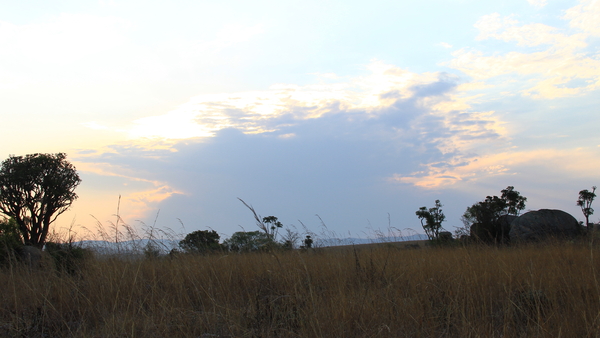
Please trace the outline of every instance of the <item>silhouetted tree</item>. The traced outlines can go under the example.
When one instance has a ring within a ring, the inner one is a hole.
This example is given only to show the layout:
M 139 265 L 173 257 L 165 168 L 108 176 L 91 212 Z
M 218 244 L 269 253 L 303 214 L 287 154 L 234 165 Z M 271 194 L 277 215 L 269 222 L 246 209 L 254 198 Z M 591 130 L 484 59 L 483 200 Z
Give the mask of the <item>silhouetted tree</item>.
M 185 238 L 179 242 L 180 248 L 187 252 L 194 253 L 204 253 L 217 250 L 221 248 L 221 245 L 219 244 L 220 236 L 216 231 L 212 230 L 199 230 L 191 233 L 187 234 Z
M 260 230 L 264 232 L 272 241 L 275 241 L 278 233 L 279 229 L 283 227 L 282 223 L 278 221 L 278 218 L 274 216 L 269 216 L 262 218 L 260 217 L 252 206 L 248 204 L 240 198 L 237 198 L 252 212 L 256 222 L 256 224 Z
M 268 216 L 263 218 L 263 224 L 265 224 L 268 229 L 267 233 L 271 239 L 275 240 L 277 236 L 278 232 L 279 229 L 283 227 L 282 223 L 280 221 L 279 222 L 277 217 L 273 216 Z
M 440 229 L 442 229 L 442 223 L 445 219 L 445 215 L 443 213 L 441 208 L 442 206 L 439 200 L 435 200 L 435 206 L 432 208 L 421 207 L 416 213 L 421 222 L 423 228 L 430 240 L 438 239 L 439 235 Z
M 485 200 L 474 204 L 470 208 L 469 206 L 463 215 L 463 222 L 471 224 L 477 223 L 482 224 L 491 224 L 495 222 L 502 214 L 506 214 L 506 201 L 505 201 L 497 196 L 487 196 Z
M 527 198 L 523 196 L 510 185 L 505 189 L 501 190 L 501 197 L 495 196 L 487 196 L 484 201 L 478 202 L 467 208 L 465 212 L 461 218 L 466 228 L 471 229 L 471 234 L 486 242 L 502 242 L 507 240 L 509 231 L 508 227 L 503 227 L 500 221 L 501 217 L 508 218 L 511 216 L 518 216 L 520 212 L 524 209 Z
M 312 248 L 313 242 L 313 240 L 310 235 L 307 235 L 303 242 L 304 243 L 303 247 L 304 249 L 308 249 Z
M 514 186 L 508 186 L 507 188 L 501 191 L 501 199 L 506 203 L 505 208 L 506 214 L 510 215 L 519 216 L 520 211 L 524 210 L 527 199 L 526 197 L 520 195 L 518 191 L 514 190 Z
M 475 223 L 486 224 L 494 223 L 501 215 L 511 215 L 518 216 L 520 212 L 525 209 L 526 197 L 520 195 L 518 191 L 514 190 L 514 186 L 509 186 L 505 189 L 501 190 L 501 197 L 495 196 L 487 196 L 485 200 L 468 207 L 462 218 L 465 224 L 471 224 Z
M 593 215 L 594 210 L 591 207 L 593 201 L 596 196 L 595 191 L 597 186 L 593 186 L 591 192 L 586 189 L 579 192 L 579 197 L 577 201 L 577 205 L 581 207 L 583 213 L 586 219 L 586 226 L 588 231 L 590 230 L 591 226 L 589 222 L 589 216 Z
M 276 247 L 277 243 L 272 240 L 269 236 L 262 232 L 258 231 L 251 232 L 235 232 L 230 238 L 225 240 L 223 244 L 229 251 L 240 252 L 248 252 L 264 250 L 270 250 Z
M 25 244 L 42 248 L 46 240 L 49 228 L 59 215 L 66 211 L 77 197 L 74 191 L 81 181 L 74 166 L 66 160 L 66 154 L 62 153 L 55 154 L 32 154 L 24 156 L 12 156 L 2 162 L 0 170 L 0 212 L 14 219 L 18 226 Z

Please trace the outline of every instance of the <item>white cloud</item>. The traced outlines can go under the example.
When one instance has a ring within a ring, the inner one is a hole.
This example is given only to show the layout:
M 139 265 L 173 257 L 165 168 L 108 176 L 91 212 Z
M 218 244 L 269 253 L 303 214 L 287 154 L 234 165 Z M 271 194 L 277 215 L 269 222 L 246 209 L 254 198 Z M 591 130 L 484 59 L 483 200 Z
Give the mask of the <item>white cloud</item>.
M 393 180 L 424 186 L 440 185 L 439 177 L 448 182 L 460 180 L 469 175 L 478 175 L 482 173 L 479 169 L 464 164 L 474 160 L 473 154 L 492 143 L 505 144 L 506 131 L 494 112 L 475 112 L 469 103 L 477 97 L 466 96 L 455 88 L 469 89 L 486 88 L 484 83 L 463 84 L 459 87 L 453 78 L 437 73 L 416 74 L 375 60 L 367 68 L 372 71 L 369 75 L 335 83 L 302 86 L 292 85 L 274 85 L 269 90 L 238 93 L 203 95 L 192 98 L 189 102 L 166 114 L 136 120 L 129 134 L 133 139 L 146 138 L 169 141 L 214 136 L 222 129 L 233 128 L 248 134 L 273 133 L 280 139 L 296 139 L 304 135 L 294 126 L 302 126 L 306 121 L 313 120 L 318 124 L 338 115 L 342 121 L 364 128 L 374 123 L 382 123 L 377 136 L 371 135 L 366 137 L 390 137 L 407 146 L 413 143 L 426 142 L 426 148 L 432 148 L 447 159 L 427 165 L 432 172 L 410 176 L 394 176 Z M 448 178 L 444 167 L 463 168 L 454 178 Z M 376 122 L 380 119 L 389 119 L 393 122 Z
M 581 0 L 580 4 L 566 11 L 565 19 L 570 20 L 570 26 L 580 29 L 589 34 L 595 36 L 600 36 L 600 2 L 596 0 Z
M 527 46 L 529 47 L 543 45 L 551 45 L 558 48 L 570 49 L 569 50 L 586 47 L 585 36 L 581 35 L 567 35 L 559 33 L 557 28 L 537 23 L 518 26 L 519 22 L 509 17 L 502 17 L 497 13 L 482 17 L 474 26 L 480 31 L 477 40 L 492 39 L 490 38 L 506 41 L 515 41 L 521 46 Z
M 519 22 L 510 17 L 501 17 L 499 13 L 495 13 L 488 15 L 486 15 L 479 19 L 473 26 L 479 30 L 479 34 L 476 39 L 481 40 L 485 39 L 491 36 L 496 36 L 497 32 L 506 28 L 516 25 Z
M 484 80 L 504 75 L 510 75 L 514 79 L 520 82 L 520 86 L 511 85 L 523 95 L 535 97 L 553 98 L 574 96 L 597 89 L 600 84 L 600 58 L 596 55 L 586 53 L 588 35 L 582 33 L 568 34 L 557 28 L 538 23 L 522 24 L 510 17 L 503 17 L 496 13 L 482 17 L 475 26 L 479 31 L 478 40 L 493 39 L 509 42 L 516 42 L 518 46 L 526 47 L 529 51 L 508 51 L 502 54 L 496 53 L 488 55 L 481 51 L 463 48 L 453 53 L 455 58 L 446 65 L 462 71 L 475 79 Z M 588 22 L 587 18 L 588 14 L 572 9 L 567 16 L 574 22 Z M 585 24 L 586 29 L 591 30 L 591 25 Z M 584 80 L 575 85 L 574 80 Z
M 330 79 L 339 79 L 336 83 L 308 85 L 274 85 L 269 90 L 198 96 L 168 114 L 136 120 L 129 134 L 134 138 L 125 145 L 111 147 L 111 153 L 93 153 L 88 156 L 90 170 L 104 169 L 113 171 L 130 182 L 136 177 L 142 177 L 144 186 L 124 194 L 134 215 L 149 214 L 153 208 L 176 208 L 187 215 L 194 213 L 193 219 L 203 218 L 207 225 L 222 224 L 231 212 L 218 212 L 218 204 L 250 195 L 278 211 L 295 204 L 312 211 L 325 205 L 332 209 L 331 196 L 322 194 L 315 197 L 315 191 L 332 191 L 335 196 L 350 196 L 363 202 L 378 183 L 390 190 L 401 191 L 420 188 L 441 190 L 450 187 L 455 191 L 482 189 L 485 180 L 499 182 L 501 187 L 519 177 L 539 178 L 546 169 L 577 177 L 595 177 L 598 155 L 588 149 L 556 149 L 541 143 L 524 150 L 515 147 L 515 138 L 521 137 L 513 124 L 508 125 L 502 118 L 504 112 L 476 110 L 476 103 L 484 99 L 479 95 L 469 95 L 471 91 L 489 90 L 491 85 L 484 81 L 462 84 L 452 75 L 437 73 L 415 73 L 374 60 L 367 68 L 372 72 L 362 77 L 348 78 L 328 75 Z M 155 139 L 153 145 L 138 144 L 146 137 Z M 259 190 L 276 191 L 265 198 Z M 564 127 L 558 135 L 572 132 Z M 399 190 L 389 182 L 404 185 Z M 306 206 L 307 200 L 317 206 Z
M 527 0 L 531 5 L 538 8 L 542 8 L 547 5 L 547 0 Z
M 402 183 L 408 183 L 427 188 L 436 188 L 453 185 L 462 182 L 471 184 L 480 179 L 492 176 L 508 176 L 518 174 L 520 169 L 542 164 L 554 170 L 558 170 L 564 173 L 572 173 L 576 172 L 583 177 L 595 177 L 596 171 L 592 168 L 597 168 L 600 164 L 600 160 L 597 156 L 597 152 L 587 149 L 571 149 L 567 150 L 547 149 L 540 149 L 528 151 L 502 151 L 472 158 L 461 163 L 458 158 L 444 167 L 436 163 L 424 164 L 424 170 L 407 175 L 396 175 L 390 180 Z
M 335 83 L 302 86 L 292 85 L 274 85 L 269 90 L 226 94 L 201 95 L 193 98 L 187 103 L 164 115 L 148 117 L 136 120 L 129 133 L 132 138 L 184 139 L 188 138 L 213 136 L 215 132 L 227 128 L 235 128 L 248 133 L 274 132 L 299 121 L 314 119 L 336 114 L 346 114 L 354 119 L 363 120 L 375 118 L 401 100 L 414 100 L 419 108 L 441 116 L 457 110 L 470 108 L 462 99 L 445 93 L 443 98 L 433 95 L 419 94 L 418 88 L 431 85 L 440 81 L 440 74 L 434 73 L 416 74 L 375 60 L 367 68 L 371 71 L 369 75 Z M 279 121 L 285 116 L 285 121 Z
M 571 26 L 582 30 L 573 32 L 568 30 L 539 23 L 521 23 L 512 16 L 502 16 L 496 13 L 482 17 L 474 26 L 480 31 L 477 40 L 495 40 L 516 44 L 503 52 L 496 50 L 490 53 L 470 48 L 463 48 L 453 53 L 455 58 L 446 65 L 462 71 L 478 82 L 462 84 L 458 89 L 465 91 L 476 90 L 498 98 L 498 94 L 507 97 L 516 94 L 542 99 L 579 96 L 600 89 L 600 57 L 587 51 L 590 36 L 596 34 L 599 20 L 595 20 L 600 2 L 583 0 L 581 4 L 567 11 L 565 18 L 570 20 Z M 562 150 L 540 147 L 535 150 L 514 150 L 510 141 L 515 135 L 514 130 L 509 134 L 494 112 L 489 112 L 489 124 L 485 125 L 485 113 L 479 113 L 476 123 L 470 124 L 472 128 L 484 126 L 480 133 L 495 131 L 499 138 L 489 138 L 485 145 L 460 137 L 477 135 L 477 130 L 464 131 L 465 127 L 461 125 L 462 133 L 439 140 L 439 149 L 443 149 L 443 144 L 449 144 L 447 153 L 455 153 L 450 159 L 423 164 L 423 168 L 409 175 L 399 174 L 392 176 L 390 180 L 428 188 L 454 185 L 459 182 L 473 182 L 483 177 L 514 175 L 518 173 L 518 169 L 533 163 L 553 163 L 552 167 L 563 172 L 580 172 L 573 163 L 584 166 L 582 159 L 595 157 L 592 152 L 585 150 Z M 477 96 L 465 97 L 461 100 L 454 100 L 467 106 L 480 100 Z M 447 118 L 446 125 L 450 128 L 461 124 L 459 120 Z M 477 116 L 472 112 L 468 118 Z M 546 2 L 534 2 L 541 5 Z M 587 175 L 594 176 L 590 171 Z

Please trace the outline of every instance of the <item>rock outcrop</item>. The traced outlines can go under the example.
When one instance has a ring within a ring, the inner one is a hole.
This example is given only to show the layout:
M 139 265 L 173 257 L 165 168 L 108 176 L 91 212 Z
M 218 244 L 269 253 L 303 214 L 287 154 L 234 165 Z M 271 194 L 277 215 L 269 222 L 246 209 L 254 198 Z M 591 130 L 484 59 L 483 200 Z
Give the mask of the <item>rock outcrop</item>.
M 515 219 L 511 224 L 509 232 L 511 243 L 540 241 L 549 238 L 573 238 L 582 234 L 582 228 L 573 216 L 561 210 L 541 209 L 541 210 L 528 212 Z

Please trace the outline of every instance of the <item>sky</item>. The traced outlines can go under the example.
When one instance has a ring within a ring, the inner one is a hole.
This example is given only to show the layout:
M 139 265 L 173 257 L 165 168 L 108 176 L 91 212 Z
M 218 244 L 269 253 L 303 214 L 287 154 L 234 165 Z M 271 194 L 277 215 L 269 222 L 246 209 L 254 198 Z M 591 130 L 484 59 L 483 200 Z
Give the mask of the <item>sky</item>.
M 314 0 L 200 1 L 14 1 L 0 0 L 0 156 L 65 152 L 82 179 L 76 202 L 53 225 L 58 230 L 70 228 L 83 238 L 99 225 L 115 224 L 117 211 L 123 222 L 140 229 L 154 226 L 184 234 L 197 230 L 215 229 L 223 240 L 235 232 L 257 230 L 252 214 L 237 198 L 253 206 L 260 216 L 277 216 L 287 229 L 335 237 L 372 237 L 401 230 L 406 235 L 423 232 L 415 211 L 440 199 L 446 219 L 442 226 L 450 232 L 463 225 L 460 217 L 469 206 L 511 185 L 528 199 L 526 210 L 562 209 L 583 220 L 576 203 L 579 191 L 600 184 L 600 0 L 512 0 L 500 1 L 459 0 L 385 1 Z

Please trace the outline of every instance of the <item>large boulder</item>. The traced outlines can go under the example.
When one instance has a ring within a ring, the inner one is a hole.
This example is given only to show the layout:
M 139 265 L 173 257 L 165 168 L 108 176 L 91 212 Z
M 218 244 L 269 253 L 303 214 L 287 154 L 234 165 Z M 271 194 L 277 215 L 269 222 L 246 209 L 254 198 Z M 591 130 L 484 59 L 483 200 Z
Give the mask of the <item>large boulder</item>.
M 470 229 L 471 237 L 472 237 L 482 242 L 488 243 L 503 244 L 508 243 L 509 239 L 510 239 L 509 234 L 511 227 L 511 223 L 518 217 L 511 215 L 502 215 L 494 222 L 488 224 L 476 223 L 473 224 Z
M 573 238 L 582 234 L 582 229 L 580 225 L 572 215 L 560 210 L 544 209 L 527 212 L 516 219 L 512 222 L 510 232 L 510 238 L 511 242 L 531 242 L 540 241 L 549 238 Z

